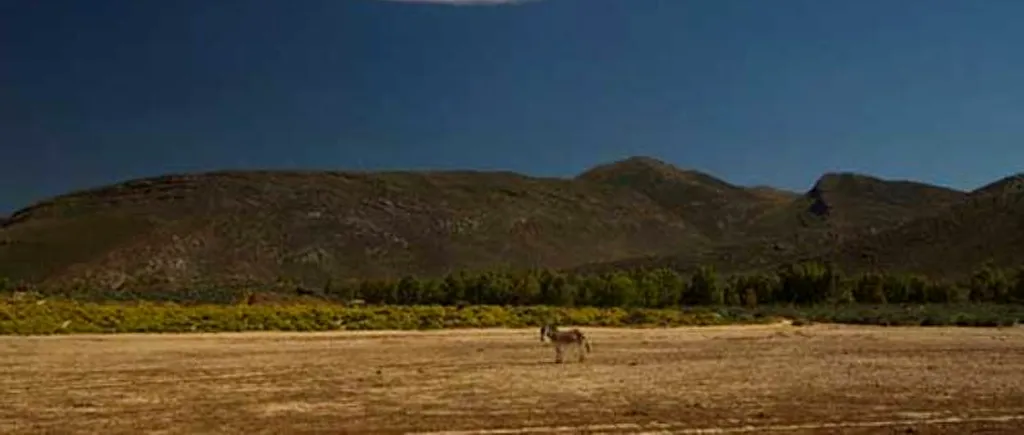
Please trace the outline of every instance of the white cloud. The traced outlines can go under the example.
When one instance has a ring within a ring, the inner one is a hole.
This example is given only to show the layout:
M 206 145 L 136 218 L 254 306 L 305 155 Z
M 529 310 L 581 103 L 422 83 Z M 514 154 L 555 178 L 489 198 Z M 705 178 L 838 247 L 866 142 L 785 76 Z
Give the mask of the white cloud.
M 433 4 L 437 4 L 457 6 L 490 5 L 517 4 L 538 1 L 540 0 L 383 0 L 386 1 L 408 3 Z

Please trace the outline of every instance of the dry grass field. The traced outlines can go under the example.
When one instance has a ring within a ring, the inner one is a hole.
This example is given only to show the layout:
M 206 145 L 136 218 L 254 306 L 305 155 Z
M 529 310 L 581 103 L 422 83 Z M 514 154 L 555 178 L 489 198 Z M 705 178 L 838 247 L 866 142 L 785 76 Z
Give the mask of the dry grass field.
M 540 343 L 536 330 L 489 330 L 418 332 L 372 332 L 0 337 L 0 433 L 205 434 L 244 433 L 445 433 L 456 434 L 581 433 L 1024 433 L 1024 329 L 887 328 L 820 325 L 807 327 L 778 325 L 635 330 L 586 328 L 594 347 L 586 363 L 553 364 L 553 349 Z

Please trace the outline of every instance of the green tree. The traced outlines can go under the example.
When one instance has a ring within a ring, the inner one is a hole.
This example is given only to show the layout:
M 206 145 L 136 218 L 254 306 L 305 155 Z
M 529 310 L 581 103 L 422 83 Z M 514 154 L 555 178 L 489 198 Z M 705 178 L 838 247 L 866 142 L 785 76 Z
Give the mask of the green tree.
M 360 281 L 350 279 L 345 281 L 331 280 L 325 286 L 325 294 L 330 298 L 342 301 L 350 301 L 359 298 L 359 291 Z
M 601 288 L 604 284 L 604 280 L 598 276 L 589 275 L 585 276 L 576 277 L 575 281 L 576 293 L 574 299 L 578 305 L 585 306 L 598 306 L 599 296 L 601 292 Z
M 855 302 L 870 304 L 883 304 L 887 303 L 884 285 L 884 279 L 882 275 L 875 273 L 867 273 L 860 276 L 857 280 L 853 291 Z
M 731 282 L 731 286 L 735 288 L 735 292 L 740 295 L 743 304 L 749 307 L 753 307 L 759 304 L 769 304 L 772 302 L 773 294 L 776 283 L 774 279 L 774 275 L 751 274 L 734 276 Z
M 804 263 L 800 264 L 787 265 L 780 268 L 777 273 L 779 281 L 778 295 L 781 302 L 806 305 L 822 302 L 829 298 L 834 291 L 835 283 L 835 273 L 830 267 L 826 267 L 816 263 Z
M 729 283 L 722 288 L 722 291 L 724 295 L 724 304 L 732 306 L 738 306 L 743 305 L 744 295 L 740 292 L 744 291 L 737 285 L 738 280 L 734 277 L 730 279 Z
M 1009 301 L 1011 282 L 1004 273 L 1000 270 L 993 268 L 989 265 L 985 265 L 978 270 L 972 275 L 968 285 L 969 299 L 972 302 L 999 302 L 1004 303 Z
M 837 267 L 830 263 L 825 266 L 826 276 L 822 278 L 827 280 L 827 290 L 826 299 L 834 304 L 849 304 L 854 302 L 852 288 L 852 283 L 841 272 Z
M 907 279 L 908 296 L 907 298 L 909 303 L 923 303 L 928 302 L 928 294 L 929 281 L 924 277 L 917 275 L 910 275 Z
M 539 301 L 541 305 L 548 305 L 561 306 L 557 301 L 555 285 L 554 283 L 556 274 L 547 269 L 543 269 L 538 274 L 538 280 L 540 287 Z
M 683 300 L 683 296 L 686 288 L 686 284 L 682 277 L 674 270 L 666 268 L 661 268 L 651 272 L 653 284 L 658 288 L 658 293 L 656 307 L 660 308 L 673 307 L 680 305 Z
M 477 305 L 484 304 L 487 297 L 491 289 L 491 275 L 486 273 L 478 273 L 469 276 L 464 282 L 465 284 L 465 293 L 466 301 L 472 304 Z
M 691 276 L 690 283 L 684 295 L 684 302 L 688 305 L 721 305 L 724 301 L 724 295 L 721 287 L 717 281 L 717 275 L 712 267 L 701 266 Z
M 635 305 L 637 289 L 636 291 L 636 284 L 630 275 L 622 272 L 615 272 L 603 276 L 605 282 L 602 287 L 603 291 L 600 303 L 602 306 L 613 307 L 631 307 Z
M 514 290 L 516 297 L 516 303 L 520 305 L 533 305 L 540 302 L 541 290 L 541 285 L 539 280 L 536 275 L 532 274 L 525 274 L 516 280 Z
M 661 290 L 659 289 L 657 280 L 655 275 L 649 271 L 643 270 L 633 275 L 634 282 L 636 283 L 636 296 L 637 298 L 636 305 L 651 308 L 658 307 L 660 303 Z
M 421 282 L 412 276 L 404 276 L 399 281 L 397 285 L 397 299 L 399 304 L 410 305 L 420 304 L 422 292 Z
M 1014 281 L 1014 285 L 1011 291 L 1010 300 L 1015 303 L 1024 303 L 1024 266 L 1020 266 L 1017 270 L 1015 274 Z
M 466 294 L 465 275 L 461 273 L 456 274 L 450 273 L 445 275 L 441 285 L 441 289 L 444 294 L 444 304 L 449 305 L 454 305 L 460 301 L 465 300 Z
M 887 274 L 883 276 L 883 291 L 885 295 L 886 303 L 902 304 L 908 302 L 910 294 L 909 283 L 906 277 Z
M 577 293 L 574 282 L 562 274 L 558 274 L 552 279 L 550 293 L 553 295 L 550 304 L 552 305 L 569 307 L 575 305 L 574 295 Z
M 446 296 L 443 288 L 443 284 L 442 280 L 432 279 L 421 280 L 421 303 L 426 304 L 444 304 Z
M 946 281 L 935 281 L 928 284 L 927 294 L 928 302 L 933 303 L 941 303 L 958 304 L 967 302 L 969 299 L 969 289 L 965 287 L 961 286 L 954 282 Z
M 857 282 L 849 277 L 839 277 L 838 275 L 834 277 L 835 286 L 831 300 L 834 304 L 851 304 L 855 302 L 854 291 L 854 287 Z
M 485 294 L 484 303 L 494 305 L 507 305 L 517 303 L 518 299 L 515 294 L 514 283 L 514 279 L 509 273 L 490 273 L 488 276 L 488 285 Z M 539 295 L 539 286 L 538 288 L 538 297 Z

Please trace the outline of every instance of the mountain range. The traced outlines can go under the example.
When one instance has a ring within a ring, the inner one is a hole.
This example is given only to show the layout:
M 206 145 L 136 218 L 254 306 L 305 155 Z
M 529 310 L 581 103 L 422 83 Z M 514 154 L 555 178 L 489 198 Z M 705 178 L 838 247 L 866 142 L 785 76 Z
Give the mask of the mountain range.
M 825 173 L 805 192 L 792 192 L 763 186 L 741 187 L 699 171 L 685 170 L 650 157 L 635 157 L 598 166 L 571 178 L 539 178 L 508 172 L 456 171 L 330 172 L 268 171 L 227 171 L 165 175 L 64 194 L 29 206 L 0 221 L 0 276 L 41 285 L 100 285 L 115 288 L 184 288 L 195 285 L 261 285 L 285 280 L 315 287 L 331 280 L 440 275 L 451 271 L 540 268 L 586 271 L 641 267 L 670 267 L 684 271 L 706 264 L 729 273 L 761 270 L 796 261 L 829 261 L 848 271 L 889 270 L 945 277 L 961 276 L 984 264 L 1016 266 L 1024 263 L 1024 175 L 1013 175 L 968 192 L 906 180 L 890 180 L 854 173 Z

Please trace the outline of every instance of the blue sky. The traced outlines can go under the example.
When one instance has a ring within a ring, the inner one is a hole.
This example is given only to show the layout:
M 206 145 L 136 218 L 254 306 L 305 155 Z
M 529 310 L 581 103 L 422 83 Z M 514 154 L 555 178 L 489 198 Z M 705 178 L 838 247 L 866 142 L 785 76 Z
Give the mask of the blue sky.
M 47 0 L 0 2 L 0 175 L 0 214 L 66 191 L 161 173 L 236 168 L 388 169 L 454 168 L 499 169 L 548 176 L 570 176 L 596 164 L 634 155 L 648 155 L 742 184 L 765 184 L 803 191 L 823 172 L 841 170 L 917 180 L 969 189 L 1024 169 L 1024 54 L 1023 2 L 1016 0 L 539 0 L 516 4 L 474 6 L 373 0 L 177 0 L 172 2 Z

